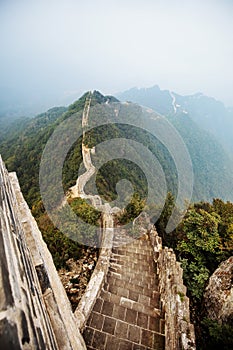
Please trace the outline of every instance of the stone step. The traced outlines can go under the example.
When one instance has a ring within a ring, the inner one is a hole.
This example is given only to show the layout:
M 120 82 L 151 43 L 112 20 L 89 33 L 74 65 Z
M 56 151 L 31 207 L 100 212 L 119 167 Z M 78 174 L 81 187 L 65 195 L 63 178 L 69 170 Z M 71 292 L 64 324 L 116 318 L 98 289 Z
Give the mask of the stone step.
M 126 322 L 126 321 L 136 325 L 159 333 L 163 335 L 165 331 L 164 326 L 165 328 L 164 311 L 159 312 L 160 316 L 157 312 L 150 315 L 146 314 L 140 311 L 134 312 L 136 310 L 129 311 L 133 309 L 128 308 L 127 305 L 120 305 L 121 299 L 117 296 L 113 294 L 104 292 L 101 296 L 97 299 L 92 312 L 100 313 L 106 316 L 112 317 Z
M 111 264 L 109 267 L 109 271 L 111 271 L 122 274 L 123 275 L 127 276 L 130 274 L 134 274 L 132 275 L 136 277 L 134 278 L 139 278 L 140 280 L 140 277 L 149 278 L 155 280 L 155 277 L 157 276 L 153 276 L 153 272 L 151 271 L 145 271 L 144 269 L 140 269 L 139 265 L 138 267 L 131 268 L 130 266 L 114 265 Z
M 157 266 L 154 262 L 152 249 L 148 241 L 140 240 L 135 240 L 127 245 L 128 238 L 120 234 L 114 237 L 114 246 L 112 250 L 109 268 L 104 285 L 99 296 L 96 301 L 88 321 L 83 335 L 87 345 L 87 350 L 164 350 L 165 346 L 165 329 L 164 313 L 161 309 L 160 294 L 158 291 L 158 277 L 156 273 Z
M 106 300 L 107 299 L 114 300 L 108 295 L 106 295 L 106 299 L 103 298 L 102 294 L 97 300 L 93 310 L 92 314 L 96 315 L 93 320 L 92 315 L 88 321 L 88 325 L 90 325 L 95 328 L 99 329 L 100 325 L 96 324 L 96 326 L 93 324 L 96 322 L 102 322 L 103 317 L 111 317 L 128 323 L 134 325 L 142 327 L 149 330 L 154 331 L 161 334 L 164 334 L 164 319 L 160 318 L 157 314 L 149 315 L 142 312 L 131 309 L 116 303 Z
M 158 285 L 150 286 L 150 288 L 146 287 L 145 284 L 141 285 L 136 284 L 136 282 L 135 281 L 131 282 L 130 283 L 128 279 L 123 279 L 122 276 L 119 275 L 114 273 L 109 272 L 107 276 L 107 277 L 106 283 L 108 284 L 115 285 L 115 286 L 125 288 L 133 292 L 146 295 L 149 297 L 152 297 L 153 293 L 160 295 L 158 291 Z
M 122 249 L 131 251 L 140 250 L 144 250 L 148 252 L 152 251 L 152 247 L 147 243 L 140 243 L 136 244 L 132 243 L 128 244 L 123 242 L 124 241 L 115 241 L 113 244 L 113 248 L 116 249 Z M 115 247 L 114 245 L 115 243 Z
M 152 277 L 144 277 L 141 273 L 138 277 L 140 278 L 136 279 L 134 275 L 129 276 L 129 275 L 119 273 L 119 272 L 112 271 L 109 269 L 107 276 L 107 277 L 111 276 L 115 278 L 121 279 L 122 281 L 130 283 L 136 285 L 134 286 L 139 286 L 154 290 L 154 289 L 158 289 L 158 280 L 156 276 Z
M 111 317 L 107 317 L 99 318 L 99 315 L 93 314 L 92 321 L 91 319 L 90 324 L 86 327 L 83 333 L 84 339 L 87 345 L 87 349 L 116 350 L 139 350 L 153 349 L 160 350 L 164 350 L 165 340 L 165 336 L 157 332 L 150 330 L 144 328 L 136 325 L 132 325 L 127 322 L 115 319 Z
M 153 250 L 151 246 L 139 246 L 125 245 L 127 246 L 114 247 L 113 249 L 113 253 L 119 254 L 118 253 L 122 254 L 122 252 L 136 253 L 139 254 L 144 252 L 144 254 L 149 254 L 153 253 Z
M 129 270 L 129 269 L 133 271 L 141 272 L 145 273 L 145 270 L 148 275 L 150 275 L 156 273 L 156 270 L 154 265 L 153 264 L 146 268 L 145 269 L 145 265 L 143 265 L 140 263 L 127 262 L 123 263 L 117 263 L 111 260 L 110 265 L 113 268 L 119 269 L 123 271 L 125 270 Z
M 115 263 L 121 265 L 138 264 L 146 269 L 148 269 L 148 261 L 140 260 L 136 258 L 132 259 L 131 257 L 126 256 L 112 255 L 110 259 L 110 263 Z M 154 270 L 157 266 L 157 265 L 152 258 L 151 261 L 152 266 L 154 266 Z M 150 268 L 150 265 L 149 266 Z
M 152 248 L 150 247 L 134 246 L 136 247 L 128 246 L 120 246 L 122 247 L 114 248 L 113 249 L 113 253 L 121 255 L 139 254 L 149 255 L 152 256 L 153 254 Z
M 124 268 L 118 268 L 110 266 L 109 268 L 109 272 L 113 272 L 123 277 L 122 278 L 132 282 L 132 281 L 136 280 L 134 281 L 139 285 L 143 285 L 143 283 L 148 284 L 151 286 L 156 285 L 157 280 L 157 276 L 154 275 L 145 271 L 144 272 L 140 272 L 134 271 L 134 273 L 132 269 L 126 269 L 128 268 L 122 269 Z
M 139 312 L 142 313 L 146 314 L 152 317 L 160 317 L 161 315 L 161 311 L 159 307 L 156 302 L 152 299 L 148 297 L 144 296 L 140 296 L 139 301 L 137 302 L 125 296 L 115 294 L 110 291 L 101 290 L 100 298 L 111 304 L 119 305 L 125 307 L 125 308 L 133 310 L 135 314 Z M 104 309 L 102 309 L 102 312 L 104 312 Z M 153 306 L 156 305 L 157 307 Z
M 137 253 L 138 252 L 124 252 L 121 250 L 119 251 L 113 250 L 112 255 L 112 257 L 117 257 L 122 258 L 122 257 L 126 259 L 137 259 L 137 261 L 141 261 L 148 262 L 150 263 L 153 259 L 153 255 L 152 254 L 148 254 L 142 251 Z
M 140 286 L 137 286 L 131 283 L 129 283 L 120 279 L 115 279 L 112 277 L 110 277 L 104 285 L 104 290 L 113 293 L 117 295 L 126 297 L 134 301 L 138 301 L 142 300 L 142 296 L 144 296 L 151 299 L 152 300 L 149 302 L 149 306 L 150 304 L 154 307 L 160 308 L 160 293 L 155 289 L 151 289 Z

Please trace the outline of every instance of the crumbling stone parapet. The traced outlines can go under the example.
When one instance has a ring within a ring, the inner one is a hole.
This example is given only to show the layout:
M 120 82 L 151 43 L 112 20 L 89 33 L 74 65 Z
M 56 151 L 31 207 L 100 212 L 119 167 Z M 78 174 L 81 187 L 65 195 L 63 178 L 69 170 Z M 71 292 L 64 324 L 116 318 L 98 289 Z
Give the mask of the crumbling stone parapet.
M 8 173 L 0 156 L 0 348 L 6 350 L 33 349 L 86 350 L 86 345 L 76 325 L 69 301 L 60 280 L 50 254 L 34 219 L 22 195 L 16 175 Z
M 186 288 L 183 283 L 183 271 L 179 262 L 176 261 L 176 256 L 172 249 L 166 247 L 162 248 L 162 240 L 158 235 L 157 231 L 153 227 L 148 231 L 154 252 L 154 259 L 157 266 L 157 271 L 159 278 L 159 291 L 161 295 L 161 300 L 165 315 L 165 350 L 195 350 L 195 340 L 194 327 L 190 322 L 189 300 L 186 295 Z

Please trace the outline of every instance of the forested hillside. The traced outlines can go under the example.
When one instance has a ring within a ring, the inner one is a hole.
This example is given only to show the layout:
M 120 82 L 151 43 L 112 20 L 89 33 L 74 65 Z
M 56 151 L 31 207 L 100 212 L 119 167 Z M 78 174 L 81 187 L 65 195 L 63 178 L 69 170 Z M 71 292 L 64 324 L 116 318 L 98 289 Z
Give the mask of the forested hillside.
M 120 100 L 125 101 L 131 101 L 151 108 L 165 116 L 175 127 L 182 137 L 189 151 L 192 160 L 194 172 L 194 186 L 193 201 L 207 200 L 211 201 L 215 196 L 226 200 L 233 200 L 233 163 L 231 154 L 226 151 L 220 142 L 223 138 L 228 139 L 232 129 L 228 124 L 226 118 L 226 111 L 221 103 L 205 96 L 199 94 L 183 97 L 165 90 L 160 90 L 158 86 L 146 89 L 140 89 L 134 88 L 122 93 L 118 95 Z
M 219 264 L 233 255 L 233 203 L 229 202 L 224 202 L 219 199 L 213 199 L 212 203 L 206 202 L 201 202 L 190 205 L 183 220 L 175 230 L 168 235 L 165 231 L 166 223 L 174 203 L 173 195 L 169 194 L 162 214 L 159 221 L 156 226 L 160 235 L 162 236 L 164 245 L 168 246 L 174 249 L 177 257 L 180 262 L 184 272 L 183 276 L 190 300 L 191 313 L 192 323 L 194 321 L 197 345 L 197 349 L 204 350 L 222 349 L 227 350 L 231 349 L 233 345 L 233 337 L 232 332 L 233 322 L 233 318 L 229 317 L 224 322 L 213 320 L 207 317 L 204 301 L 204 293 L 210 277 L 217 268 Z
M 166 116 L 184 114 L 189 116 L 199 127 L 212 135 L 232 154 L 233 150 L 233 111 L 232 107 L 226 107 L 222 102 L 201 93 L 197 93 L 192 95 L 182 95 L 166 90 L 161 90 L 156 84 L 154 87 L 142 89 L 134 88 L 118 94 L 118 98 L 123 101 L 127 100 L 147 106 Z

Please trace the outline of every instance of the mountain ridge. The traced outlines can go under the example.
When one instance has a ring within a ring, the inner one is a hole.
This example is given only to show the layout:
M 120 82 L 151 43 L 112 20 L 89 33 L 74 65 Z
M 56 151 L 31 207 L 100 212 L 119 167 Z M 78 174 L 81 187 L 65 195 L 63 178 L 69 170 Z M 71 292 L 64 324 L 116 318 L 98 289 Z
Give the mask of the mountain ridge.
M 188 114 L 194 122 L 196 122 L 198 126 L 215 136 L 218 140 L 229 153 L 233 154 L 233 107 L 225 107 L 224 103 L 212 97 L 207 96 L 200 92 L 189 95 L 181 95 L 169 90 L 161 90 L 157 84 L 149 88 L 133 88 L 117 94 L 116 96 L 121 100 L 127 100 L 147 106 L 168 117 L 174 114 L 181 113 Z
M 181 112 L 178 106 L 175 114 L 172 102 L 172 94 L 166 90 L 159 102 L 160 106 L 157 110 L 160 114 L 162 109 L 167 111 L 166 117 L 176 128 L 184 140 L 189 150 L 193 162 L 195 179 L 193 201 L 206 200 L 211 201 L 215 196 L 226 200 L 231 200 L 232 175 L 229 169 L 229 160 L 227 155 L 214 137 L 210 137 L 207 132 L 203 130 L 190 118 L 189 114 Z M 17 171 L 22 188 L 27 199 L 31 204 L 38 196 L 38 176 L 40 159 L 44 146 L 57 125 L 68 118 L 73 114 L 83 109 L 88 92 L 68 107 L 55 107 L 50 109 L 45 113 L 40 114 L 34 118 L 26 120 L 22 131 L 20 128 L 7 138 L 0 142 L 0 150 L 5 161 L 10 170 L 17 170 Z M 77 151 L 81 145 L 77 146 L 77 150 L 71 151 L 71 164 L 77 164 L 70 167 L 65 164 L 65 177 L 67 185 L 72 186 L 76 178 L 78 166 L 82 160 L 81 151 Z M 110 96 L 104 96 L 100 92 L 95 90 L 93 94 L 93 104 L 98 103 L 105 103 L 118 102 L 117 98 Z M 116 129 L 107 133 L 112 137 L 127 137 L 127 131 L 121 128 L 121 131 Z M 170 165 L 167 164 L 168 170 L 171 165 L 170 162 L 163 157 L 160 149 L 161 157 L 158 159 L 164 164 L 168 161 Z M 96 142 L 101 142 L 100 133 L 104 130 L 100 129 L 95 136 Z M 143 142 L 146 140 L 144 135 L 140 135 L 136 132 L 137 137 Z M 157 85 L 156 90 L 159 95 L 162 92 Z M 115 165 L 116 167 L 114 171 L 119 172 L 119 168 Z M 107 167 L 105 171 L 110 171 L 111 168 Z M 163 103 L 169 100 L 169 104 Z M 148 103 L 142 103 L 150 107 Z M 156 152 L 156 146 L 152 146 Z M 33 171 L 33 176 L 29 175 Z M 109 189 L 113 188 L 113 183 Z M 69 168 L 73 168 L 72 172 Z

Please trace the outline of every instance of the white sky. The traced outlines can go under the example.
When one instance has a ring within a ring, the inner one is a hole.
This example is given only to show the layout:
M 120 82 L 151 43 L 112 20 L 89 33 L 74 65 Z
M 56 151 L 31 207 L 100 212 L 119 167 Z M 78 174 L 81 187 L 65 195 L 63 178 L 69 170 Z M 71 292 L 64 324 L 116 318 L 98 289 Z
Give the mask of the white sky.
M 147 87 L 157 84 L 164 89 L 169 89 L 182 94 L 196 93 L 200 91 L 233 106 L 233 1 L 219 0 L 186 0 L 182 1 L 174 0 L 115 0 L 0 0 L 0 88 L 14 89 L 24 97 L 35 91 L 42 96 L 47 95 L 65 96 L 77 91 L 77 95 L 88 89 L 96 89 L 106 93 L 114 93 L 125 90 L 134 86 Z

